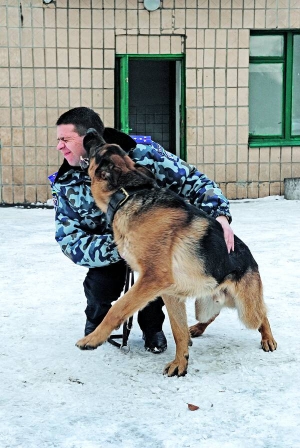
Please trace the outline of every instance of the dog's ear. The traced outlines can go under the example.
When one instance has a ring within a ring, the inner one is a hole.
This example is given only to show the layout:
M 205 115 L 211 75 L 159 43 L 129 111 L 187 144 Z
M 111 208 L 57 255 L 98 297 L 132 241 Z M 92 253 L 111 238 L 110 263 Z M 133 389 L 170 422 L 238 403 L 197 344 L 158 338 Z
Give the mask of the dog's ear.
M 105 141 L 101 135 L 93 128 L 89 128 L 85 136 L 84 135 L 83 144 L 84 148 L 87 152 L 88 156 L 91 157 L 95 149 L 105 144 Z
M 134 167 L 136 167 L 134 168 L 148 177 L 155 180 L 156 179 L 154 173 L 149 169 L 144 166 L 140 165 L 137 162 Z
M 132 149 L 136 147 L 136 143 L 134 139 L 133 139 L 128 135 L 114 128 L 105 127 L 104 131 L 103 136 L 106 142 L 109 143 L 114 143 L 120 146 L 125 152 L 129 152 Z

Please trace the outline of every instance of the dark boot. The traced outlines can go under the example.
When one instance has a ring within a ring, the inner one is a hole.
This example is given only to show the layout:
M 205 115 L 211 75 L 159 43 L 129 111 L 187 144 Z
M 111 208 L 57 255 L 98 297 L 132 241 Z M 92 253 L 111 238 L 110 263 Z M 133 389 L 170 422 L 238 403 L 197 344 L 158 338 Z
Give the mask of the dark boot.
M 163 331 L 155 332 L 148 331 L 143 333 L 143 338 L 145 342 L 145 349 L 155 354 L 158 354 L 164 352 L 167 348 L 167 341 Z
M 163 323 L 165 318 L 162 308 L 164 304 L 163 300 L 160 297 L 155 300 L 151 302 L 143 309 L 138 313 L 138 322 L 143 333 L 143 338 L 145 342 L 145 349 L 153 353 L 158 354 L 164 352 L 167 348 L 167 341 L 164 334 L 162 330 Z
M 97 324 L 92 322 L 87 319 L 86 318 L 86 322 L 84 332 L 84 336 L 86 336 L 93 332 L 97 327 L 100 323 L 99 321 L 99 324 Z

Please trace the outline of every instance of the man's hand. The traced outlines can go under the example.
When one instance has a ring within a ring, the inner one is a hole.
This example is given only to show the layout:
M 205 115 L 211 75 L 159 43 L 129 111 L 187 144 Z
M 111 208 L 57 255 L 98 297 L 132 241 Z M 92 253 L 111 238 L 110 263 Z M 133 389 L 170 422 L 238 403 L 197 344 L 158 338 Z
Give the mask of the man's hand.
M 221 215 L 222 216 L 218 216 L 216 219 L 221 225 L 223 229 L 225 241 L 227 246 L 228 252 L 229 254 L 231 250 L 234 251 L 234 233 L 226 217 Z

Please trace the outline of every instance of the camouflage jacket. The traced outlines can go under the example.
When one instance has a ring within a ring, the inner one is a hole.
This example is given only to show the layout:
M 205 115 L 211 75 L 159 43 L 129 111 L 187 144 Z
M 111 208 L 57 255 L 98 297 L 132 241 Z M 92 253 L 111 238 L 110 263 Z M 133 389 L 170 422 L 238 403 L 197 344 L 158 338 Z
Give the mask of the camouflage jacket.
M 55 237 L 63 253 L 78 265 L 89 267 L 101 267 L 121 260 L 114 242 L 112 233 L 107 225 L 105 214 L 98 209 L 91 194 L 89 175 L 78 167 L 67 166 L 67 170 L 62 168 L 66 165 L 65 161 L 53 181 L 52 186 L 53 199 L 56 211 L 55 216 L 56 232 Z M 130 157 L 141 165 L 145 166 L 153 172 L 160 187 L 166 187 L 186 198 L 193 204 L 213 217 L 224 215 L 231 221 L 228 201 L 215 183 L 197 170 L 195 166 L 188 164 L 174 155 L 166 151 L 159 145 L 153 142 L 150 144 L 139 144 L 128 153 Z

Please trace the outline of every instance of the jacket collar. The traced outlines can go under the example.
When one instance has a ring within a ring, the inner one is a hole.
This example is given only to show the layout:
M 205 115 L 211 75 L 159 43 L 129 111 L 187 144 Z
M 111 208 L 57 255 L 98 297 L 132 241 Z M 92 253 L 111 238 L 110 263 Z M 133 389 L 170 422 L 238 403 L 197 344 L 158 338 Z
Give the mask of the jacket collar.
M 57 173 L 54 182 L 55 183 L 59 181 L 64 180 L 70 175 L 73 176 L 74 173 L 83 174 L 87 176 L 87 172 L 79 166 L 72 166 L 68 163 L 66 159 L 65 158 Z

